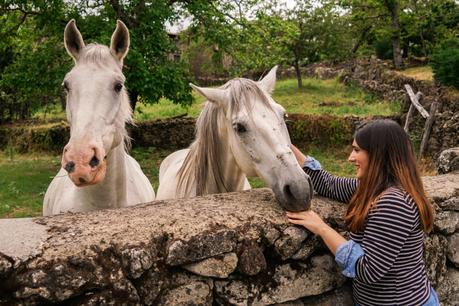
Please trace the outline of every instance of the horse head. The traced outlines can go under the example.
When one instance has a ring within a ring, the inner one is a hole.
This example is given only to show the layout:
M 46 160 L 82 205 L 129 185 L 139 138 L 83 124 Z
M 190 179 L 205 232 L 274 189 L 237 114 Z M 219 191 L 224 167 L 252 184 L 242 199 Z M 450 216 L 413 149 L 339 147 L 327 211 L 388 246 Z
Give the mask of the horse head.
M 67 73 L 62 84 L 67 95 L 66 113 L 70 128 L 70 140 L 64 148 L 62 159 L 62 167 L 67 171 L 70 178 L 74 184 L 81 187 L 96 184 L 104 179 L 106 171 L 106 158 L 111 149 L 121 144 L 126 136 L 125 123 L 132 120 L 132 114 L 124 84 L 125 78 L 122 72 L 123 60 L 128 51 L 130 39 L 128 30 L 124 23 L 118 20 L 116 28 L 112 35 L 110 47 L 97 44 L 86 45 L 73 19 L 67 25 L 64 32 L 64 41 L 67 52 L 74 60 L 75 64 L 71 71 Z
M 203 88 L 191 84 L 199 93 L 223 110 L 226 123 L 226 130 L 223 134 L 229 138 L 229 149 L 232 151 L 237 164 L 247 176 L 259 176 L 274 192 L 278 200 L 283 208 L 290 211 L 301 211 L 309 208 L 313 192 L 310 178 L 300 167 L 290 147 L 291 143 L 285 120 L 286 114 L 284 108 L 273 100 L 271 96 L 276 80 L 277 65 L 261 80 L 257 82 L 242 78 L 232 80 L 219 88 Z

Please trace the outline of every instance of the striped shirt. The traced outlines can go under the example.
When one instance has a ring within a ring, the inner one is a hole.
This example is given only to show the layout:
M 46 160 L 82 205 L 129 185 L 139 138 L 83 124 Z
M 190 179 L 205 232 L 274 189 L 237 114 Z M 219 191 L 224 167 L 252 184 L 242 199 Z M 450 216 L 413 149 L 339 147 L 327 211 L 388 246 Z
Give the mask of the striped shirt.
M 400 187 L 388 187 L 368 214 L 363 231 L 350 233 L 350 238 L 356 242 L 362 247 L 364 254 L 356 261 L 356 276 L 353 280 L 353 290 L 354 302 L 360 305 L 373 305 L 377 306 L 390 305 L 422 305 L 429 299 L 431 285 L 427 277 L 423 256 L 423 243 L 424 235 L 418 209 L 412 197 Z M 304 166 L 305 171 L 311 178 L 315 191 L 319 194 L 348 204 L 358 184 L 357 179 L 335 177 L 323 170 L 314 171 Z

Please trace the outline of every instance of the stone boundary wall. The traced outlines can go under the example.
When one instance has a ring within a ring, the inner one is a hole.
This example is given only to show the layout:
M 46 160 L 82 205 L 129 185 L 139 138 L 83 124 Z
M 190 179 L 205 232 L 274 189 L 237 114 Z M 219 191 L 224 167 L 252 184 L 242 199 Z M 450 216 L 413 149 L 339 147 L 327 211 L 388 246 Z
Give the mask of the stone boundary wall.
M 432 102 L 436 101 L 441 104 L 437 112 L 437 118 L 432 128 L 432 133 L 428 144 L 427 153 L 436 159 L 441 151 L 459 145 L 459 91 L 449 88 L 438 86 L 433 82 L 422 81 L 407 77 L 393 71 L 388 62 L 372 58 L 371 59 L 353 60 L 337 64 L 331 63 L 323 63 L 313 64 L 303 69 L 302 74 L 309 77 L 316 77 L 322 79 L 332 78 L 338 76 L 345 82 L 353 83 L 384 99 L 404 101 L 402 114 L 393 118 L 400 123 L 404 123 L 410 102 L 403 85 L 409 83 L 415 92 L 421 91 L 424 95 L 420 103 L 428 110 Z M 0 125 L 0 151 L 9 148 L 21 153 L 33 151 L 48 151 L 61 154 L 63 146 L 68 142 L 69 129 L 65 121 L 51 124 L 39 126 L 33 124 L 11 125 Z M 130 135 L 133 140 L 132 145 L 146 147 L 153 146 L 163 149 L 175 150 L 187 147 L 194 138 L 195 118 L 179 118 L 177 119 L 165 119 L 140 123 L 136 126 L 130 128 Z M 326 116 L 306 116 L 296 115 L 291 118 L 289 125 L 293 143 L 308 143 L 312 141 L 327 145 L 336 143 L 336 139 L 347 142 L 352 140 L 352 135 L 355 124 L 359 119 L 355 117 L 341 118 Z M 410 128 L 410 134 L 420 141 L 425 121 L 418 112 L 415 112 Z M 290 69 L 279 69 L 278 78 L 295 77 L 294 71 Z
M 66 122 L 62 121 L 44 125 L 26 124 L 4 125 L 0 127 L 0 150 L 11 149 L 20 153 L 45 151 L 60 154 L 69 139 L 69 127 Z M 328 145 L 350 144 L 355 127 L 364 119 L 352 116 L 346 117 L 319 116 L 292 114 L 287 123 L 292 140 L 296 144 L 314 143 Z M 129 127 L 129 134 L 132 139 L 132 147 L 154 147 L 173 151 L 188 147 L 194 139 L 195 118 L 162 119 L 138 123 L 137 125 Z M 397 117 L 392 117 L 396 122 L 401 120 Z
M 219 194 L 184 200 L 157 201 L 129 208 L 60 215 L 51 217 L 0 220 L 0 305 L 159 305 L 353 305 L 349 283 L 339 272 L 333 258 L 319 239 L 306 230 L 289 224 L 270 189 L 257 189 L 239 193 Z M 435 203 L 437 214 L 434 231 L 427 237 L 425 255 L 430 279 L 436 288 L 444 305 L 459 305 L 459 295 L 459 171 L 438 176 L 424 178 L 426 190 Z M 335 228 L 344 233 L 343 216 L 345 205 L 315 196 L 312 208 Z
M 436 115 L 436 120 L 432 128 L 432 132 L 428 143 L 427 154 L 435 158 L 444 150 L 453 147 L 459 146 L 459 91 L 449 87 L 439 86 L 435 82 L 419 80 L 405 76 L 392 70 L 391 64 L 386 61 L 370 58 L 371 59 L 354 60 L 337 64 L 333 64 L 321 63 L 308 66 L 303 72 L 304 76 L 316 77 L 322 79 L 332 78 L 338 76 L 346 83 L 353 83 L 380 97 L 385 99 L 403 101 L 403 106 L 401 116 L 402 122 L 404 123 L 408 109 L 411 103 L 404 87 L 405 84 L 409 84 L 413 88 L 414 92 L 421 91 L 423 95 L 420 102 L 428 112 L 432 102 L 438 102 L 440 105 Z M 410 125 L 410 134 L 416 138 L 421 139 L 425 121 L 416 110 Z

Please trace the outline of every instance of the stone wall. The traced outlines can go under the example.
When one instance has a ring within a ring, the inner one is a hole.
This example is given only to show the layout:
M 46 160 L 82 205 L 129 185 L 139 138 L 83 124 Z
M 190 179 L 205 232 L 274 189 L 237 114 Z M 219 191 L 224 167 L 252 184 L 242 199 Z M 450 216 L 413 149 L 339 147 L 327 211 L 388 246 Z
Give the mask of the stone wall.
M 7 125 L 0 126 L 0 150 L 11 149 L 20 153 L 45 151 L 60 154 L 69 139 L 69 127 L 66 122 L 61 121 L 42 125 L 36 123 Z M 320 116 L 292 114 L 287 123 L 293 143 L 304 144 L 312 143 L 330 146 L 335 145 L 348 144 L 352 142 L 352 136 L 356 126 L 362 119 L 354 116 L 344 117 Z M 172 151 L 188 147 L 194 139 L 195 123 L 195 118 L 178 118 L 174 119 L 164 119 L 142 122 L 128 128 L 129 134 L 132 139 L 131 143 L 133 147 L 154 147 Z M 396 122 L 401 120 L 397 117 L 392 117 Z
M 440 86 L 431 81 L 424 81 L 405 76 L 391 69 L 390 63 L 373 58 L 369 59 L 356 60 L 335 64 L 315 64 L 307 67 L 303 72 L 305 76 L 311 76 L 323 79 L 339 76 L 346 83 L 353 83 L 382 98 L 390 100 L 397 100 L 403 102 L 401 117 L 403 124 L 405 121 L 406 114 L 411 103 L 404 87 L 405 84 L 409 84 L 415 93 L 419 90 L 423 95 L 420 102 L 428 112 L 432 102 L 438 102 L 440 106 L 437 112 L 431 135 L 428 144 L 427 153 L 435 158 L 444 150 L 453 147 L 459 146 L 459 91 L 452 88 Z M 410 135 L 416 138 L 420 141 L 425 123 L 425 119 L 416 110 L 410 125 Z
M 158 201 L 130 208 L 36 218 L 0 220 L 0 305 L 48 305 L 54 303 L 61 305 L 281 305 L 324 305 L 352 305 L 351 291 L 347 280 L 341 276 L 333 258 L 319 239 L 306 230 L 288 223 L 270 189 L 256 189 L 247 192 L 220 194 L 185 200 Z M 457 305 L 459 301 L 459 259 L 457 250 L 459 246 L 459 172 L 424 178 L 427 191 L 434 201 L 437 212 L 434 232 L 426 239 L 426 257 L 429 276 L 439 293 L 444 305 Z M 344 205 L 316 196 L 311 207 L 328 223 L 345 234 L 343 221 Z

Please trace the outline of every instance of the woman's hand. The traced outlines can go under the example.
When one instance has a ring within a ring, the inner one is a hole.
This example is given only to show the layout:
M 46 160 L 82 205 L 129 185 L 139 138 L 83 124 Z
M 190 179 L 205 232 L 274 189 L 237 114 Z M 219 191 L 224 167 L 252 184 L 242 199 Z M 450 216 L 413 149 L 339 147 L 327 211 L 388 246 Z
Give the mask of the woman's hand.
M 337 254 L 336 253 L 338 246 L 346 242 L 346 239 L 324 222 L 319 215 L 317 215 L 314 211 L 310 210 L 309 211 L 295 212 L 287 212 L 287 217 L 289 221 L 294 224 L 301 225 L 315 234 L 321 237 L 327 246 L 333 254 Z
M 287 212 L 286 214 L 288 219 L 291 223 L 303 226 L 310 231 L 315 234 L 321 236 L 321 231 L 329 226 L 312 210 L 296 212 Z

